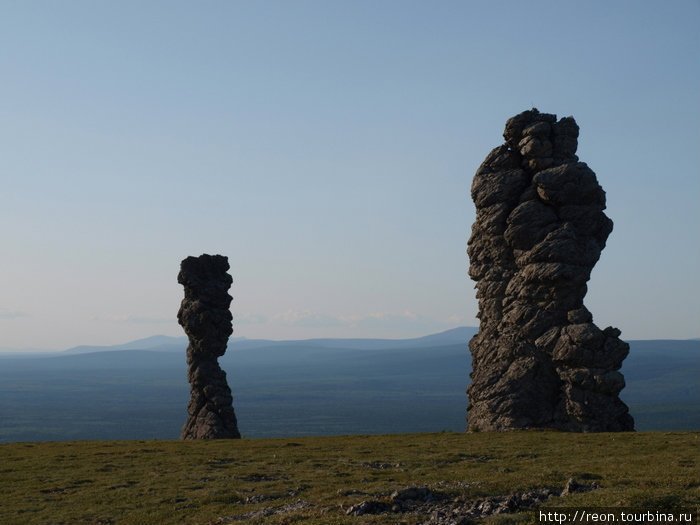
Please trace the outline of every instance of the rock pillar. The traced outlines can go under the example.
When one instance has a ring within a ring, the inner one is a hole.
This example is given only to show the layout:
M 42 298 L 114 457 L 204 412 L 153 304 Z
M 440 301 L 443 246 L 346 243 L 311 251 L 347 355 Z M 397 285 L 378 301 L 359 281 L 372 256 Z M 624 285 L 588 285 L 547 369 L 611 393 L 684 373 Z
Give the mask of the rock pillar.
M 504 133 L 505 143 L 491 151 L 474 176 L 471 193 L 477 212 L 468 244 L 469 276 L 476 281 L 480 328 L 469 344 L 472 357 L 472 381 L 468 388 L 469 401 L 467 427 L 472 430 L 493 431 L 527 428 L 554 428 L 569 431 L 633 431 L 633 420 L 618 395 L 625 384 L 619 369 L 630 348 L 619 338 L 620 330 L 610 327 L 600 330 L 583 304 L 589 278 L 614 224 L 604 213 L 606 199 L 593 171 L 575 155 L 579 129 L 573 117 L 561 118 L 532 109 L 507 120 Z
M 187 351 L 188 377 L 191 387 L 191 397 L 187 409 L 189 417 L 182 430 L 181 439 L 240 438 L 233 406 L 231 391 L 226 380 L 226 374 L 218 365 L 218 358 L 225 353 L 228 339 L 232 332 L 232 316 L 229 308 L 232 298 L 228 292 L 233 280 L 228 273 L 229 265 L 226 256 L 205 254 L 198 257 L 188 257 L 182 261 L 178 281 L 184 288 L 185 295 L 178 313 L 178 321 L 190 339 Z

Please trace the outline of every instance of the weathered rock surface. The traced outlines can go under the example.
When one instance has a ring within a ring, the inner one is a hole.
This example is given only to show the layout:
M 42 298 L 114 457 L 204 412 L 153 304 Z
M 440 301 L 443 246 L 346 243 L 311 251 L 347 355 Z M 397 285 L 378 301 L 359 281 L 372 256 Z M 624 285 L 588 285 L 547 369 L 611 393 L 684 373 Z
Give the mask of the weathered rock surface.
M 226 374 L 218 365 L 218 357 L 224 355 L 229 337 L 232 333 L 232 316 L 229 308 L 232 298 L 228 292 L 233 280 L 228 273 L 229 265 L 226 256 L 205 254 L 198 257 L 188 257 L 182 261 L 177 281 L 184 286 L 185 295 L 178 313 L 178 319 L 189 339 L 187 351 L 188 377 L 191 387 L 191 397 L 187 409 L 189 416 L 181 435 L 182 439 L 240 438 L 230 389 L 226 380 Z
M 444 493 L 436 492 L 427 487 L 411 487 L 391 493 L 390 501 L 374 500 L 366 500 L 351 506 L 344 512 L 348 515 L 360 516 L 370 514 L 399 513 L 409 513 L 431 516 L 426 520 L 420 521 L 418 525 L 470 525 L 474 522 L 496 514 L 521 512 L 535 508 L 553 498 L 566 496 L 599 488 L 597 483 L 586 484 L 577 482 L 574 478 L 570 478 L 563 489 L 544 488 L 504 495 L 497 495 L 475 500 L 450 499 Z
M 561 118 L 532 109 L 507 120 L 504 133 L 505 143 L 491 151 L 474 176 L 471 192 L 477 213 L 468 244 L 469 276 L 476 281 L 480 328 L 469 344 L 473 359 L 467 420 L 469 430 L 496 431 L 524 428 L 554 428 L 570 431 L 633 431 L 633 421 L 626 406 L 617 396 L 626 383 L 619 370 L 630 346 L 619 339 L 620 331 L 615 328 L 598 329 L 583 302 L 592 268 L 598 260 L 614 224 L 604 213 L 606 198 L 594 172 L 576 156 L 579 129 L 573 117 Z
M 433 509 L 429 520 L 421 522 L 417 525 L 472 525 L 477 521 L 493 515 L 515 513 L 534 509 L 553 498 L 567 496 L 571 494 L 593 490 L 599 488 L 596 483 L 589 484 L 581 484 L 571 477 L 563 490 L 545 488 L 505 495 L 492 496 L 470 503 L 455 502 L 445 505 L 436 505 Z
M 207 525 L 217 525 L 234 522 L 253 523 L 259 523 L 259 520 L 271 516 L 286 514 L 310 508 L 316 505 L 303 499 L 298 499 L 297 501 L 273 507 L 266 507 L 240 515 L 236 515 L 224 516 L 208 523 Z

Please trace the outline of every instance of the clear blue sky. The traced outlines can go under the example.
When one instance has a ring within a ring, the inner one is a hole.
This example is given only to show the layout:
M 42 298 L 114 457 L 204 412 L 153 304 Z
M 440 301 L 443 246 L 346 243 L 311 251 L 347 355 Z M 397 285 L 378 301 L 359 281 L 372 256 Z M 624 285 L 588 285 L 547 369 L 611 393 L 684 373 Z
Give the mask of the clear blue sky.
M 218 252 L 230 257 L 235 335 L 266 338 L 337 337 L 410 337 L 477 322 L 473 283 L 467 278 L 466 242 L 475 213 L 469 194 L 472 175 L 490 150 L 501 143 L 505 119 L 532 106 L 559 116 L 573 115 L 580 125 L 579 156 L 598 174 L 615 227 L 590 282 L 586 303 L 599 326 L 616 325 L 627 339 L 696 337 L 700 335 L 700 210 L 700 3 L 696 1 L 320 1 L 0 1 L 0 213 L 3 234 L 0 273 L 0 347 L 66 348 L 77 344 L 115 344 L 155 334 L 183 335 L 175 319 L 183 289 L 175 282 L 181 258 Z

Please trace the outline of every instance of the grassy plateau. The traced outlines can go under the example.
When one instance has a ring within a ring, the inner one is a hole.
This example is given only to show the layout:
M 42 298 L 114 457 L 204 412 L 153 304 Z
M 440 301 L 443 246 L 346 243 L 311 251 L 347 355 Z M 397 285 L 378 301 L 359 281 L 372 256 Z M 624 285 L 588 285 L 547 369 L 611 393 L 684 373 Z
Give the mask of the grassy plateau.
M 468 503 L 490 496 L 511 494 L 545 487 L 561 489 L 570 478 L 599 485 L 597 489 L 550 499 L 539 508 L 609 506 L 614 507 L 696 508 L 700 500 L 699 458 L 700 432 L 659 432 L 580 434 L 554 432 L 526 431 L 501 433 L 444 433 L 197 441 L 97 441 L 0 444 L 0 524 L 5 525 L 140 525 L 254 523 L 287 524 L 413 524 L 427 522 L 431 516 L 417 511 L 347 516 L 347 508 L 364 500 L 389 501 L 391 492 L 409 487 L 428 487 L 446 501 Z M 484 523 L 535 523 L 535 510 L 486 517 Z

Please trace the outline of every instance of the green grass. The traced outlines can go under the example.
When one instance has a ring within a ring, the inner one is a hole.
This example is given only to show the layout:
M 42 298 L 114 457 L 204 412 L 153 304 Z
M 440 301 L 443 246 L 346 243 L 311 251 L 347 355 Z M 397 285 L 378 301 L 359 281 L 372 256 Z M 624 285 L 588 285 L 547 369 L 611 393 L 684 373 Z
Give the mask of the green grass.
M 133 441 L 18 443 L 0 445 L 0 524 L 5 525 L 59 524 L 147 525 L 233 523 L 384 524 L 397 523 L 413 524 L 427 518 L 416 514 L 393 514 L 346 516 L 343 509 L 366 499 L 386 499 L 392 491 L 410 486 L 431 486 L 434 490 L 462 501 L 544 487 L 562 488 L 570 476 L 585 481 L 595 480 L 602 488 L 550 501 L 546 506 L 633 506 L 696 507 L 700 499 L 698 468 L 699 432 L 666 432 L 599 434 L 577 434 L 553 432 L 449 433 L 430 434 L 347 436 L 305 438 L 198 441 Z M 305 507 L 257 519 L 219 520 L 268 507 L 278 507 L 302 500 L 311 504 Z M 510 517 L 496 516 L 486 521 L 493 523 L 531 523 L 534 513 L 523 513 Z

